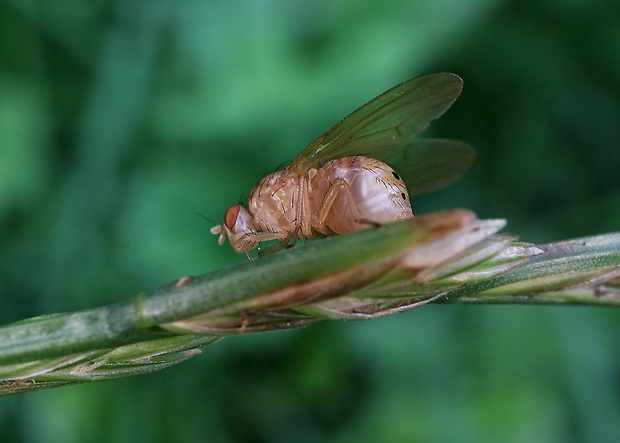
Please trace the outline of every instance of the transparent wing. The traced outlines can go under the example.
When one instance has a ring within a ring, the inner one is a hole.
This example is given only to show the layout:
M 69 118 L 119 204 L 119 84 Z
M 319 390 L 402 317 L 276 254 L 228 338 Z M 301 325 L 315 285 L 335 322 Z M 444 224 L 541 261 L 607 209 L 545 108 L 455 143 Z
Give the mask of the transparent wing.
M 471 165 L 475 158 L 475 150 L 466 143 L 454 140 L 440 139 L 424 139 L 411 141 L 403 147 L 390 158 L 385 161 L 402 177 L 407 186 L 410 196 L 415 196 L 431 192 L 448 185 L 459 178 Z
M 431 121 L 443 114 L 452 104 L 460 94 L 462 87 L 462 81 L 457 75 L 448 73 L 438 73 L 411 79 L 387 91 L 353 112 L 308 146 L 292 161 L 286 169 L 292 172 L 301 173 L 310 168 L 317 168 L 329 160 L 354 155 L 363 155 L 387 162 L 399 150 L 410 142 L 412 137 L 427 127 Z

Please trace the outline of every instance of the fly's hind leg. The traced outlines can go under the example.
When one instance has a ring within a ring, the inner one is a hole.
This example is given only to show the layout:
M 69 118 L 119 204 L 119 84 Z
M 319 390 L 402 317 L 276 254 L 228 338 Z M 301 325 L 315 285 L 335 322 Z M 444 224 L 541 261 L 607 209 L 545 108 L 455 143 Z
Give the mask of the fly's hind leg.
M 352 194 L 348 184 L 343 178 L 338 178 L 332 183 L 327 192 L 320 208 L 318 221 L 320 225 L 324 225 L 330 210 L 332 209 L 337 197 L 342 194 L 347 199 L 351 213 L 355 222 L 359 224 L 365 224 L 376 227 L 380 227 L 381 224 L 368 220 L 362 218 L 357 204 Z
M 309 198 L 309 188 L 308 177 L 302 173 L 296 193 L 294 196 L 293 202 L 295 213 L 295 229 L 289 237 L 286 242 L 281 242 L 281 249 L 289 248 L 295 245 L 296 241 L 300 238 L 308 238 L 312 237 L 312 231 L 310 207 L 308 206 Z

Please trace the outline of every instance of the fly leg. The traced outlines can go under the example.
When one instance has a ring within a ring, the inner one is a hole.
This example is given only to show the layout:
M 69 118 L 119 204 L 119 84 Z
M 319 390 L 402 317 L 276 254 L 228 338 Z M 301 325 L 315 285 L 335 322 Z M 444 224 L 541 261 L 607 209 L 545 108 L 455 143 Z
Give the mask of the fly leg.
M 288 248 L 289 247 L 287 243 L 283 241 L 281 241 L 278 243 L 260 250 L 258 253 L 259 257 L 262 257 L 276 253 Z
M 356 202 L 351 191 L 348 183 L 343 178 L 337 178 L 330 186 L 321 205 L 318 218 L 319 226 L 324 225 L 331 209 L 332 209 L 337 197 L 342 194 L 347 199 L 354 223 L 370 225 L 379 228 L 381 224 L 371 221 L 362 218 Z
M 308 203 L 310 198 L 309 191 L 309 183 L 308 178 L 304 173 L 300 177 L 299 185 L 297 191 L 296 198 L 294 202 L 295 208 L 296 223 L 294 232 L 293 232 L 287 247 L 292 247 L 298 238 L 308 238 L 312 237 L 311 215 L 309 211 L 310 207 Z
M 263 255 L 274 249 L 273 253 L 285 248 L 282 245 L 286 244 L 286 241 L 288 237 L 288 233 L 284 231 L 272 232 L 265 232 L 253 231 L 249 233 L 246 233 L 243 237 L 246 242 L 259 245 L 263 242 L 275 240 L 279 240 L 280 244 L 267 248 L 259 253 L 259 257 Z M 253 258 L 249 251 L 245 251 L 246 256 L 250 262 Z

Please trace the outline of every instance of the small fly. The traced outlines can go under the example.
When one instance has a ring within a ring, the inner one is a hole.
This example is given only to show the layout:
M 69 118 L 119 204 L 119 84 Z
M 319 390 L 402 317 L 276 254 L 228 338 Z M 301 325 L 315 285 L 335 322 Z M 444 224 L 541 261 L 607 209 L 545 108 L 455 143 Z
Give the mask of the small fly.
M 456 74 L 438 73 L 411 79 L 387 91 L 353 112 L 308 146 L 284 169 L 264 177 L 250 193 L 246 208 L 239 204 L 233 205 L 226 211 L 223 224 L 212 227 L 211 232 L 219 236 L 221 246 L 227 237 L 235 251 L 246 254 L 251 259 L 249 252 L 265 241 L 278 240 L 284 247 L 293 245 L 297 239 L 326 235 L 342 234 L 413 217 L 410 197 L 438 189 L 457 179 L 471 164 L 475 154 L 470 145 L 458 141 L 442 139 L 412 140 L 413 137 L 446 111 L 458 97 L 462 89 L 462 80 Z

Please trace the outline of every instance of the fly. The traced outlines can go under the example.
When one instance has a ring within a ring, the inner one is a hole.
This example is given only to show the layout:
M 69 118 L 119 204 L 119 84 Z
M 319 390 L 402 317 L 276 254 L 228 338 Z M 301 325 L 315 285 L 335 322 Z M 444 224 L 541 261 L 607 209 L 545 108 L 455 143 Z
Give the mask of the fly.
M 456 74 L 438 73 L 411 79 L 385 92 L 353 112 L 308 146 L 284 169 L 265 176 L 250 193 L 246 207 L 238 204 L 232 206 L 226 211 L 223 224 L 212 227 L 211 232 L 219 236 L 221 246 L 227 237 L 235 251 L 246 254 L 251 259 L 249 252 L 265 241 L 277 240 L 284 246 L 293 245 L 297 239 L 326 235 L 342 234 L 413 217 L 410 196 L 426 193 L 445 186 L 460 177 L 473 161 L 474 151 L 467 143 L 443 139 L 412 140 L 413 137 L 446 111 L 458 97 L 462 89 L 462 81 Z

